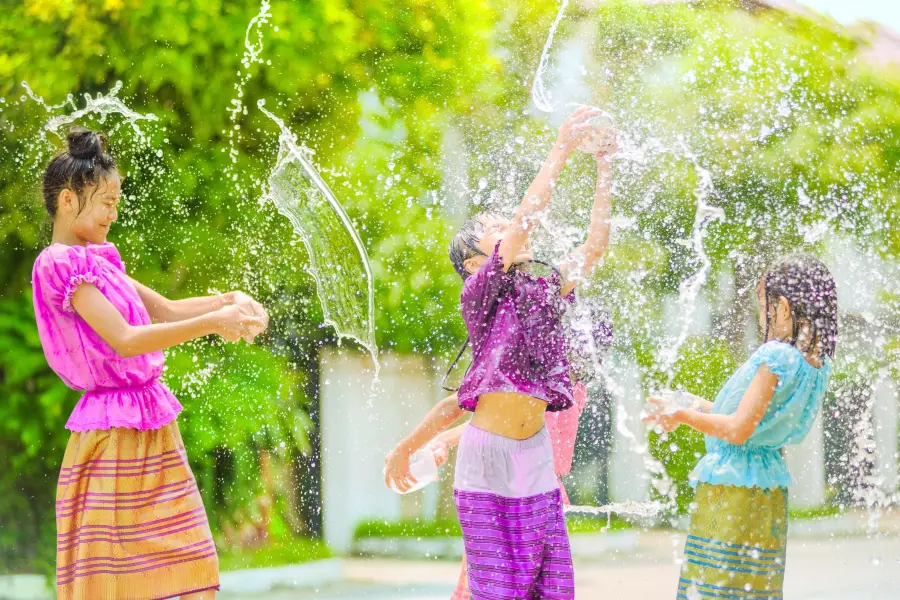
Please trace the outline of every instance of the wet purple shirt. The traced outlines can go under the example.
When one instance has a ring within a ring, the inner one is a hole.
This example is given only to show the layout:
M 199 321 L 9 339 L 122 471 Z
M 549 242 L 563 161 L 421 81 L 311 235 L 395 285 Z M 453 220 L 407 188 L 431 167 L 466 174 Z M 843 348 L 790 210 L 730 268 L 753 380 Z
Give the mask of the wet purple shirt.
M 473 362 L 458 391 L 459 407 L 474 412 L 480 396 L 485 393 L 512 392 L 527 395 L 547 402 L 547 411 L 565 410 L 573 405 L 573 389 L 562 317 L 568 303 L 574 296 L 561 298 L 559 279 L 554 277 L 551 281 L 520 271 L 504 272 L 498 244 L 493 253 L 478 272 L 466 280 L 461 297 L 461 311 L 471 339 Z

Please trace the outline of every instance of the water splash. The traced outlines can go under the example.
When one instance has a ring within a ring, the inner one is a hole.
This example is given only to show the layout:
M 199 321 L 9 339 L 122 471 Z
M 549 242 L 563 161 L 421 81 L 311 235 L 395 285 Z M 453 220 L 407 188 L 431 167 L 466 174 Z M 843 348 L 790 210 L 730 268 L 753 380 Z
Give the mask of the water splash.
M 67 94 L 66 100 L 59 104 L 55 105 L 48 105 L 45 100 L 34 92 L 26 81 L 22 81 L 21 85 L 25 90 L 29 98 L 44 108 L 49 113 L 51 113 L 64 108 L 67 106 L 71 106 L 73 110 L 77 110 L 77 106 L 75 103 L 73 94 Z
M 62 127 L 75 123 L 87 115 L 96 114 L 99 122 L 105 123 L 108 116 L 112 114 L 120 115 L 132 128 L 139 140 L 146 141 L 146 136 L 138 125 L 138 121 L 158 121 L 157 115 L 139 113 L 129 108 L 117 96 L 122 87 L 122 82 L 118 80 L 108 94 L 104 95 L 98 92 L 95 98 L 89 93 L 84 93 L 85 103 L 84 109 L 77 109 L 73 96 L 69 94 L 65 102 L 55 106 L 49 106 L 31 91 L 26 82 L 21 83 L 32 98 L 45 108 L 49 112 L 71 105 L 74 110 L 70 113 L 58 115 L 49 119 L 42 131 L 42 138 L 47 131 L 63 138 L 60 132 Z
M 309 256 L 309 271 L 314 279 L 326 323 L 332 327 L 340 338 L 354 339 L 371 354 L 378 372 L 377 349 L 374 331 L 374 281 L 365 248 L 344 209 L 309 160 L 312 151 L 299 144 L 296 137 L 281 119 L 266 109 L 264 100 L 258 100 L 258 108 L 279 127 L 279 150 L 276 164 L 268 178 L 269 187 L 266 196 L 289 221 L 304 244 Z
M 536 70 L 532 87 L 532 98 L 536 107 L 543 112 L 551 113 L 555 110 L 552 100 L 552 95 L 545 85 L 543 79 L 549 60 L 550 53 L 558 26 L 564 16 L 570 0 L 562 0 L 557 14 L 550 28 L 549 33 L 541 54 L 538 66 Z
M 664 507 L 663 503 L 655 501 L 645 502 L 629 501 L 604 504 L 599 506 L 575 505 L 567 506 L 563 509 L 567 515 L 571 514 L 580 515 L 609 515 L 616 514 L 647 518 L 655 517 L 663 511 Z
M 647 441 L 630 429 L 629 420 L 635 418 L 626 407 L 627 391 L 616 379 L 610 371 L 592 335 L 583 336 L 587 352 L 593 364 L 594 372 L 600 377 L 604 386 L 617 401 L 615 424 L 616 430 L 628 445 L 627 450 L 639 456 L 654 488 L 666 499 L 666 503 L 654 501 L 629 501 L 607 504 L 598 507 L 578 506 L 579 511 L 592 514 L 604 514 L 613 512 L 638 516 L 654 517 L 665 510 L 674 508 L 676 489 L 663 464 L 652 456 Z M 591 320 L 591 310 L 585 305 L 584 294 L 577 294 L 572 326 L 577 331 L 591 331 L 593 324 Z
M 250 21 L 245 32 L 244 44 L 245 48 L 241 61 L 241 68 L 238 72 L 238 80 L 234 85 L 236 95 L 230 102 L 231 106 L 228 110 L 231 126 L 227 133 L 229 145 L 229 156 L 232 167 L 237 163 L 238 155 L 237 143 L 240 139 L 240 125 L 237 120 L 243 115 L 247 114 L 247 110 L 244 100 L 244 89 L 252 77 L 251 66 L 263 62 L 261 56 L 264 48 L 262 27 L 268 23 L 271 17 L 269 0 L 262 0 L 259 11 Z M 232 172 L 232 178 L 236 179 L 237 175 Z
M 698 294 L 707 281 L 712 264 L 704 245 L 707 228 L 714 222 L 726 219 L 724 211 L 719 207 L 709 204 L 707 200 L 715 191 L 710 172 L 700 165 L 697 157 L 685 144 L 683 140 L 678 140 L 685 157 L 693 164 L 698 180 L 694 192 L 696 200 L 696 207 L 691 237 L 687 242 L 695 254 L 700 264 L 699 268 L 679 284 L 679 296 L 677 302 L 680 318 L 680 331 L 673 343 L 664 342 L 664 347 L 658 352 L 658 362 L 661 370 L 666 376 L 666 388 L 670 388 L 675 376 L 674 366 L 677 361 L 679 352 L 688 337 L 695 315 Z

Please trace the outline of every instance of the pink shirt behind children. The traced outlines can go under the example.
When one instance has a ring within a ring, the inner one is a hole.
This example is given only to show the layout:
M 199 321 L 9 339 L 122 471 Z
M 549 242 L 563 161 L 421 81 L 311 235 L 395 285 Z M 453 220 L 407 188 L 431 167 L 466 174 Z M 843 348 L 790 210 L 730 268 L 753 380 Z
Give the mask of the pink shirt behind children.
M 587 400 L 587 389 L 583 383 L 577 382 L 573 389 L 574 403 L 572 407 L 563 411 L 545 413 L 545 419 L 546 425 L 550 435 L 553 451 L 555 473 L 560 477 L 569 474 L 571 468 L 580 417 Z

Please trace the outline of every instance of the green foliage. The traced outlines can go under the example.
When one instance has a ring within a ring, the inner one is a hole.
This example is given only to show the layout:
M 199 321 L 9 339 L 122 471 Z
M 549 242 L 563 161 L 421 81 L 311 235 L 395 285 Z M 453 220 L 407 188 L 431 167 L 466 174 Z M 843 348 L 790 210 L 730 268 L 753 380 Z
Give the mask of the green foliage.
M 127 177 L 122 226 L 114 237 L 136 277 L 161 291 L 178 296 L 236 287 L 248 288 L 275 309 L 302 321 L 305 336 L 321 339 L 319 308 L 293 299 L 313 297 L 312 281 L 304 274 L 305 259 L 295 246 L 289 224 L 270 207 L 257 205 L 261 187 L 274 155 L 274 127 L 255 108 L 256 99 L 264 97 L 316 153 L 316 162 L 359 227 L 378 274 L 379 341 L 405 351 L 431 343 L 431 327 L 419 324 L 422 305 L 450 307 L 434 315 L 448 321 L 458 288 L 448 261 L 434 261 L 435 239 L 446 238 L 445 223 L 429 217 L 420 197 L 439 182 L 442 133 L 446 118 L 498 93 L 499 65 L 489 49 L 491 9 L 485 2 L 357 2 L 334 0 L 310 3 L 272 2 L 270 23 L 259 29 L 265 44 L 264 63 L 241 66 L 245 29 L 260 3 L 96 1 L 74 5 L 53 0 L 31 1 L 12 8 L 0 22 L 0 95 L 9 102 L 3 107 L 4 122 L 15 124 L 15 136 L 7 135 L 0 159 L 0 215 L 12 220 L 1 241 L 19 254 L 0 273 L 0 279 L 12 292 L 25 286 L 24 269 L 39 242 L 39 211 L 33 208 L 34 188 L 51 145 L 35 141 L 46 114 L 33 100 L 18 101 L 23 80 L 52 105 L 72 93 L 106 91 L 119 79 L 130 108 L 159 116 L 159 127 L 147 126 L 148 144 L 138 144 L 129 129 L 87 120 L 85 124 L 110 128 Z M 241 100 L 245 108 L 233 124 L 228 113 L 239 75 L 248 80 Z M 361 137 L 367 122 L 386 133 Z M 234 164 L 226 151 L 233 141 L 237 151 Z M 414 281 L 411 298 L 405 288 L 408 280 Z M 19 164 L 24 159 L 30 169 L 23 174 Z
M 0 452 L 5 462 L 0 475 L 0 572 L 27 568 L 50 572 L 55 566 L 55 485 L 68 435 L 64 427 L 70 411 L 74 407 L 78 394 L 69 390 L 47 365 L 36 330 L 30 292 L 16 297 L 0 299 L 0 422 Z
M 237 549 L 228 549 L 219 552 L 219 567 L 221 571 L 226 571 L 280 566 L 321 560 L 333 557 L 333 553 L 328 548 L 322 540 L 305 538 L 289 538 L 281 540 L 277 540 L 259 548 L 248 551 L 244 551 Z
M 604 533 L 610 531 L 621 531 L 631 529 L 633 524 L 613 514 L 608 520 L 602 517 L 593 517 L 577 515 L 568 515 L 566 518 L 566 525 L 567 529 L 570 534 L 588 533 Z
M 366 521 L 358 524 L 354 532 L 354 539 L 359 539 L 371 537 L 383 538 L 388 537 L 459 537 L 463 534 L 457 519 L 437 520 L 430 521 L 417 519 L 411 520 L 392 521 L 378 520 Z
M 837 505 L 831 504 L 819 508 L 805 509 L 793 508 L 789 509 L 789 518 L 796 520 L 821 520 L 836 516 L 840 514 L 841 510 Z
M 186 408 L 179 420 L 192 466 L 215 530 L 239 509 L 252 505 L 253 499 L 263 492 L 266 483 L 260 475 L 259 451 L 264 450 L 288 463 L 297 454 L 309 454 L 307 399 L 302 393 L 302 377 L 269 351 L 255 346 L 195 342 L 170 352 L 167 362 L 166 381 Z M 279 497 L 283 507 L 287 500 Z
M 462 533 L 459 523 L 457 519 L 435 520 L 414 520 L 389 521 L 379 520 L 366 521 L 358 524 L 354 533 L 354 539 L 400 537 L 424 538 L 445 537 L 461 537 Z M 592 533 L 624 530 L 630 528 L 631 524 L 620 518 L 613 516 L 608 522 L 606 518 L 598 518 L 576 515 L 568 515 L 566 519 L 567 528 L 570 534 L 581 533 Z

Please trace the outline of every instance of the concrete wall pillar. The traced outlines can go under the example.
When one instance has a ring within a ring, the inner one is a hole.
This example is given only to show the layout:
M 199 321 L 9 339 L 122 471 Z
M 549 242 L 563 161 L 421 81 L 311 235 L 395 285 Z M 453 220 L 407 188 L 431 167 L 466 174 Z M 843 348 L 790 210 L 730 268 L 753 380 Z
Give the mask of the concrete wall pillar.
M 639 417 L 644 401 L 644 393 L 640 382 L 638 365 L 629 358 L 616 352 L 609 354 L 609 377 L 607 381 L 612 400 L 612 423 L 613 437 L 609 468 L 609 498 L 614 501 L 639 501 L 649 499 L 649 475 L 644 462 L 644 457 L 635 450 L 642 447 L 647 452 L 647 432 Z
M 873 388 L 873 423 L 875 444 L 874 461 L 874 469 L 875 483 L 888 498 L 899 491 L 900 481 L 898 481 L 898 416 L 900 416 L 900 399 L 896 383 L 886 376 L 877 380 Z
M 824 440 L 821 410 L 809 433 L 801 444 L 786 447 L 786 460 L 793 482 L 789 492 L 790 507 L 802 508 L 814 508 L 822 506 L 825 502 L 825 471 Z
M 433 514 L 438 486 L 429 486 L 423 491 L 404 496 L 397 495 L 383 484 L 384 455 L 421 420 L 434 403 L 434 375 L 420 356 L 381 355 L 380 383 L 373 388 L 374 369 L 371 358 L 354 350 L 336 348 L 321 352 L 320 383 L 323 524 L 325 541 L 337 552 L 350 550 L 354 529 L 363 520 L 432 517 L 425 514 L 427 507 Z

